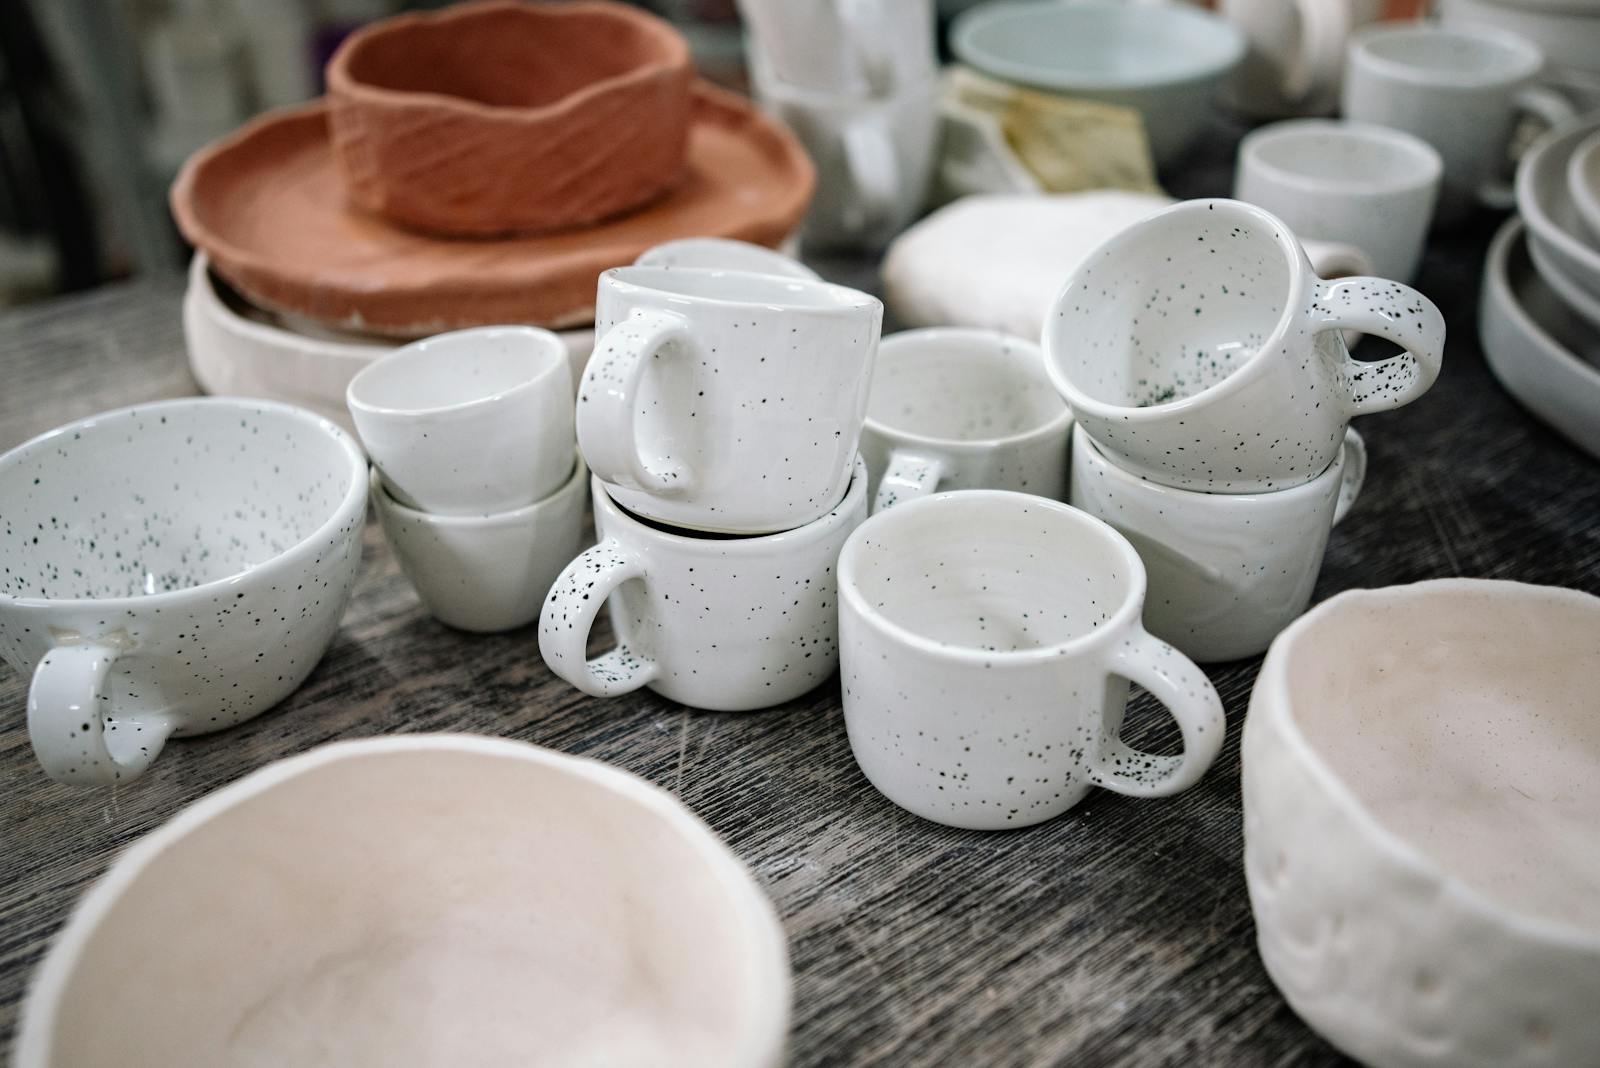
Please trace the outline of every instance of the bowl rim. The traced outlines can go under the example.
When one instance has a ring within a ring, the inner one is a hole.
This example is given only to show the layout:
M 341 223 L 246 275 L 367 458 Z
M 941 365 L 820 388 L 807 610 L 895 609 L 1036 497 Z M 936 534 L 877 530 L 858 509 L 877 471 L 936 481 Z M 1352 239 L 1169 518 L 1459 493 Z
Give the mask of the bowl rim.
M 241 315 L 228 305 L 216 288 L 210 258 L 203 249 L 196 249 L 190 264 L 186 298 L 194 301 L 198 311 L 210 322 L 229 335 L 265 345 L 281 351 L 290 351 L 329 360 L 348 361 L 364 367 L 407 343 L 403 340 L 377 336 L 351 335 L 351 340 L 345 341 L 302 334 L 282 324 L 263 322 Z M 251 303 L 240 293 L 239 299 Z
M 1533 344 L 1549 362 L 1571 365 L 1573 370 L 1591 382 L 1596 390 L 1600 390 L 1600 369 L 1570 350 L 1535 318 L 1520 301 L 1511 280 L 1511 258 L 1517 242 L 1523 240 L 1532 269 L 1538 274 L 1537 266 L 1533 264 L 1529 231 L 1525 221 L 1513 215 L 1503 223 L 1492 240 L 1485 258 L 1484 276 L 1487 293 L 1492 299 L 1490 306 L 1502 313 L 1516 329 L 1517 334 Z M 1538 278 L 1539 283 L 1548 287 L 1548 283 L 1541 273 Z
M 659 818 L 700 857 L 703 877 L 719 886 L 735 911 L 750 973 L 762 983 L 753 989 L 753 1006 L 739 1043 L 743 1055 L 733 1063 L 776 1066 L 786 1046 L 791 1014 L 792 986 L 786 936 L 775 907 L 733 849 L 681 800 L 637 774 L 602 761 L 516 740 L 461 733 L 413 733 L 334 741 L 270 763 L 190 803 L 127 847 L 75 904 L 31 978 L 19 1013 L 15 1061 L 18 1068 L 44 1068 L 52 1062 L 53 1034 L 62 993 L 86 944 L 128 887 L 167 849 L 237 806 L 298 778 L 343 761 L 399 753 L 450 753 L 517 760 L 598 786 Z
M 1600 619 L 1600 597 L 1571 588 L 1497 579 L 1451 577 L 1381 587 L 1348 589 L 1318 604 L 1289 625 L 1271 644 L 1253 691 L 1247 722 L 1258 715 L 1270 720 L 1282 744 L 1292 752 L 1307 774 L 1315 778 L 1337 808 L 1358 825 L 1363 836 L 1400 865 L 1438 879 L 1454 901 L 1529 940 L 1550 943 L 1600 957 L 1600 930 L 1592 931 L 1564 922 L 1514 911 L 1512 906 L 1497 901 L 1440 864 L 1378 819 L 1365 802 L 1340 778 L 1307 738 L 1293 711 L 1287 663 L 1291 646 L 1331 615 L 1353 609 L 1360 612 L 1362 604 L 1399 598 L 1425 598 L 1434 592 L 1475 591 L 1499 598 L 1532 596 L 1584 604 Z M 1270 693 L 1271 701 L 1258 704 L 1254 697 L 1256 690 Z
M 1600 128 L 1581 140 L 1575 147 L 1568 161 L 1567 173 L 1570 197 L 1582 221 L 1600 236 Z M 1591 184 L 1588 179 L 1591 172 L 1598 180 Z
M 1590 134 L 1600 130 L 1600 113 L 1590 112 L 1576 117 L 1547 131 L 1526 152 L 1517 168 L 1514 184 L 1517 204 L 1533 239 L 1547 243 L 1594 275 L 1594 286 L 1600 287 L 1600 252 L 1558 224 L 1542 202 L 1539 191 L 1541 182 L 1551 168 L 1558 168 L 1557 181 L 1545 181 L 1548 186 L 1562 190 L 1557 196 L 1566 195 L 1566 170 L 1575 146 Z

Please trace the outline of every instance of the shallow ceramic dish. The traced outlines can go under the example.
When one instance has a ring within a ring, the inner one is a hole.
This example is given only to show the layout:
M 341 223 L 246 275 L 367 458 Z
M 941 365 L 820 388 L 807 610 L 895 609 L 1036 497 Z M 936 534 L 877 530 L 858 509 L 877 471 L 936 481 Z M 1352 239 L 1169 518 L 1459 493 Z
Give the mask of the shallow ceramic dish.
M 1569 194 L 1593 244 L 1600 243 L 1600 130 L 1586 137 L 1576 148 L 1569 162 L 1568 176 Z
M 1517 202 L 1528 228 L 1531 254 L 1550 286 L 1567 298 L 1574 310 L 1600 328 L 1600 247 L 1590 243 L 1570 193 L 1568 169 L 1575 148 L 1600 128 L 1600 116 L 1586 115 L 1550 131 L 1528 150 L 1518 168 L 1516 180 Z
M 1542 279 L 1528 256 L 1525 225 L 1514 217 L 1503 224 L 1488 252 L 1479 309 L 1479 329 L 1486 362 L 1503 387 L 1534 413 L 1579 446 L 1600 459 L 1600 332 L 1576 317 Z
M 1215 91 L 1245 54 L 1245 38 L 1234 25 L 1212 14 L 1187 7 L 1127 4 L 1096 0 L 1065 4 L 1050 0 L 984 4 L 959 16 L 951 30 L 951 47 L 963 62 L 993 77 L 1024 86 L 1138 109 L 1144 120 L 1153 155 L 1161 167 L 1174 162 L 1204 131 Z
M 363 208 L 422 231 L 469 236 L 545 231 L 584 225 L 639 207 L 662 194 L 682 177 L 691 105 L 693 69 L 687 42 L 670 24 L 631 5 L 592 0 L 547 5 L 488 0 L 373 22 L 347 36 L 326 69 L 334 147 L 351 201 Z
M 471 326 L 516 323 L 559 328 L 591 324 L 599 272 L 630 263 L 643 251 L 666 240 L 688 236 L 728 237 L 776 246 L 795 229 L 811 197 L 815 172 L 793 136 L 735 95 L 701 84 L 695 88 L 686 177 L 669 194 L 632 214 L 582 230 L 488 241 L 428 237 L 349 209 L 331 149 L 326 106 L 320 103 L 266 114 L 188 160 L 171 192 L 172 209 L 186 238 L 208 253 L 215 268 L 255 304 L 274 311 L 294 313 L 338 329 L 410 338 Z
M 158 1066 L 322 1066 L 555 1064 L 773 1066 L 783 1059 L 791 986 L 783 931 L 770 903 L 733 853 L 676 798 L 625 771 L 517 742 L 461 735 L 418 735 L 335 743 L 271 765 L 197 801 L 128 849 L 80 902 L 35 975 L 23 1012 L 14 1064 L 21 1068 L 154 1068 Z
M 1293 623 L 1271 646 L 1253 692 L 1242 741 L 1246 874 L 1262 960 L 1296 1013 L 1341 1049 L 1369 1065 L 1468 1068 L 1594 1065 L 1600 1042 L 1600 856 L 1594 834 L 1600 819 L 1600 699 L 1593 685 L 1600 656 L 1600 599 L 1576 591 L 1498 581 L 1455 579 L 1342 593 Z

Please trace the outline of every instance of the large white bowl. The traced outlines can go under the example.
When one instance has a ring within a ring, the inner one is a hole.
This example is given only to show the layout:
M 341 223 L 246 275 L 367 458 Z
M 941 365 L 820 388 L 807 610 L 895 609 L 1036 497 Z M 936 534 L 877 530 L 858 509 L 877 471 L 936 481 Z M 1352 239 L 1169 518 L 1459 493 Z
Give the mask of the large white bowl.
M 1582 116 L 1545 134 L 1529 150 L 1518 167 L 1516 179 L 1517 202 L 1528 228 L 1532 255 L 1546 281 L 1567 299 L 1575 311 L 1600 328 L 1600 246 L 1592 244 L 1573 202 L 1568 173 L 1570 160 L 1577 146 L 1600 127 L 1600 115 Z
M 1600 74 L 1600 4 L 1585 0 L 1438 0 L 1437 9 L 1445 24 L 1488 26 L 1516 33 L 1540 47 L 1551 64 Z
M 335 743 L 274 764 L 199 800 L 131 847 L 79 904 L 35 975 L 22 1016 L 16 1068 L 168 1068 L 172 1066 L 316 1066 L 665 1065 L 772 1066 L 781 1062 L 786 1044 L 791 986 L 784 935 L 770 903 L 732 852 L 677 799 L 625 771 L 517 742 L 462 735 L 418 735 Z
M 1503 225 L 1490 246 L 1486 261 L 1479 308 L 1480 339 L 1489 368 L 1505 389 L 1534 413 L 1579 446 L 1600 459 L 1600 332 L 1578 319 L 1540 277 L 1528 255 L 1525 226 L 1515 216 Z
M 1344 593 L 1322 604 L 1285 630 L 1270 648 L 1253 693 L 1242 740 L 1246 875 L 1263 964 L 1296 1013 L 1342 1050 L 1377 1068 L 1576 1068 L 1600 1063 L 1600 691 L 1600 599 L 1571 590 L 1494 581 L 1452 579 Z

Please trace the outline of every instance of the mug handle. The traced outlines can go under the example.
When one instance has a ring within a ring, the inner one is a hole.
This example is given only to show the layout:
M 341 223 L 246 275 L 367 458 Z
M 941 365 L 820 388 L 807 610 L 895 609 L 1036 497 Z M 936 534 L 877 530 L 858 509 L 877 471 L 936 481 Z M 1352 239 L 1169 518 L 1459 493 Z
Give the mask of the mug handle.
M 540 613 L 538 642 L 541 654 L 549 669 L 582 692 L 598 697 L 614 696 L 640 689 L 659 674 L 657 662 L 637 655 L 624 643 L 590 660 L 585 654 L 589 636 L 598 613 L 612 592 L 627 581 L 646 577 L 642 560 L 625 550 L 615 539 L 605 539 L 571 561 L 556 580 Z
M 607 483 L 668 497 L 686 492 L 693 482 L 690 470 L 665 456 L 645 457 L 638 440 L 636 422 L 636 395 L 644 368 L 650 360 L 663 358 L 665 347 L 675 342 L 680 350 L 689 347 L 689 324 L 682 316 L 651 309 L 635 309 L 629 317 L 613 325 L 595 344 L 580 383 L 575 420 L 578 443 L 591 472 Z
M 1184 747 L 1181 756 L 1159 755 L 1133 749 L 1115 737 L 1106 737 L 1087 773 L 1093 784 L 1134 797 L 1168 796 L 1189 788 L 1205 773 L 1219 752 L 1225 732 L 1225 718 L 1219 695 L 1205 674 L 1190 660 L 1167 643 L 1152 636 L 1136 623 L 1116 646 L 1106 665 L 1107 671 L 1143 686 L 1167 709 L 1180 728 Z
M 1364 484 L 1368 461 L 1367 451 L 1362 436 L 1353 428 L 1347 428 L 1343 445 L 1344 455 L 1344 466 L 1332 523 L 1335 527 L 1344 518 L 1356 501 Z
M 59 645 L 47 652 L 36 667 L 29 690 L 27 720 L 31 745 L 38 761 L 52 780 L 75 785 L 111 785 L 132 779 L 143 773 L 160 753 L 175 725 L 170 718 L 158 713 L 143 714 L 136 720 L 105 716 L 111 698 L 105 693 L 105 681 L 119 654 L 117 647 L 96 643 Z M 106 743 L 106 732 L 138 732 L 137 745 L 129 745 L 122 759 L 112 754 Z
M 1284 75 L 1282 89 L 1285 98 L 1294 103 L 1305 101 L 1317 88 L 1336 85 L 1342 73 L 1347 43 L 1352 32 L 1349 0 L 1295 0 L 1301 31 L 1297 49 Z
M 1356 276 L 1316 282 L 1316 299 L 1310 308 L 1315 330 L 1353 330 L 1382 337 L 1400 346 L 1405 352 L 1385 360 L 1369 362 L 1355 360 L 1347 351 L 1343 370 L 1353 416 L 1399 408 L 1423 395 L 1437 378 L 1441 365 L 1445 331 L 1444 319 L 1435 305 L 1418 291 L 1402 283 L 1374 277 Z
M 1531 116 L 1541 122 L 1548 129 L 1562 124 L 1576 115 L 1579 111 L 1568 98 L 1559 92 L 1540 85 L 1529 85 L 1522 88 L 1513 100 L 1519 113 Z M 1514 178 L 1498 177 L 1489 181 L 1478 191 L 1479 199 L 1487 206 L 1498 211 L 1517 207 Z
M 873 515 L 901 502 L 925 496 L 935 491 L 944 474 L 944 463 L 936 457 L 916 454 L 903 450 L 895 450 L 890 453 L 884 475 L 878 486 L 872 509 Z
M 847 125 L 843 132 L 842 142 L 852 187 L 856 193 L 861 213 L 860 229 L 869 230 L 885 224 L 894 214 L 899 188 L 899 167 L 889 124 L 870 116 Z

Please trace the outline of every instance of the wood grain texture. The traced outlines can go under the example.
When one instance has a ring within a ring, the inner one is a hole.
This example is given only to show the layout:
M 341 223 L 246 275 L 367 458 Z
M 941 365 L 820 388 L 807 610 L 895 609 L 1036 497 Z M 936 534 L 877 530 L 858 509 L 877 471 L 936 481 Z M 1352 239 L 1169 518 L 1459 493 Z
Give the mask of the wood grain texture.
M 647 693 L 605 702 L 583 696 L 552 677 L 538 657 L 533 629 L 484 638 L 451 631 L 424 615 L 373 524 L 368 526 L 362 574 L 338 640 L 302 689 L 274 711 L 222 735 L 173 742 L 145 777 L 115 792 L 75 791 L 48 782 L 33 760 L 22 721 L 26 680 L 0 666 L 0 1053 L 9 1048 L 26 979 L 78 895 L 125 844 L 203 794 L 270 761 L 340 738 L 404 731 L 471 731 L 520 739 L 621 765 L 676 793 L 727 839 L 772 896 L 787 928 L 796 980 L 792 1054 L 795 1065 L 1332 1065 L 1346 1062 L 1294 1017 L 1259 966 L 1243 876 L 1237 737 L 1258 661 L 1210 669 L 1229 713 L 1229 738 L 1213 770 L 1195 790 L 1170 801 L 1135 801 L 1099 791 L 1060 820 L 1004 834 L 948 830 L 899 811 L 873 791 L 850 758 L 835 681 L 780 709 L 744 715 L 693 713 Z M 1409 409 L 1361 420 L 1372 462 L 1363 498 L 1333 535 L 1317 594 L 1459 574 L 1600 589 L 1600 466 L 1545 429 L 1495 386 L 1478 351 L 1473 322 L 1479 273 L 1493 218 L 1434 243 L 1417 284 L 1443 307 L 1451 330 L 1443 373 L 1431 393 Z M 0 316 L 0 448 L 94 410 L 194 390 L 183 361 L 177 282 L 109 290 Z M 1176 745 L 1176 734 L 1141 699 L 1131 720 L 1142 743 Z M 1225 192 L 1225 166 L 1186 175 L 1183 192 Z M 826 274 L 851 276 L 861 265 L 820 263 Z

